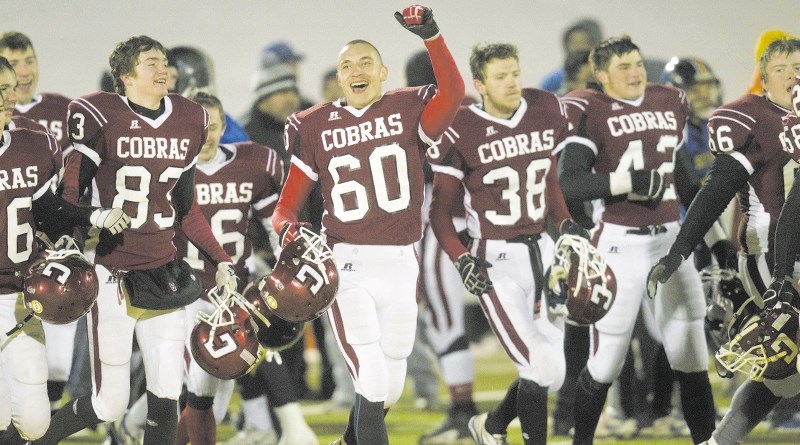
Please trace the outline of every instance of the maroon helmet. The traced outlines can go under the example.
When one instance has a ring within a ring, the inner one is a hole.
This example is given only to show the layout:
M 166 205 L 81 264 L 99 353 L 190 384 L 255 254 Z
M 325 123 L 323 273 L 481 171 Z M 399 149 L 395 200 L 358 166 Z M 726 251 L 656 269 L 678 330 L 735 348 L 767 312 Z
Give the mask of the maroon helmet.
M 564 296 L 562 306 L 557 306 L 554 312 L 566 315 L 567 322 L 578 325 L 589 325 L 598 321 L 607 313 L 614 301 L 617 287 L 615 275 L 602 256 L 587 240 L 581 237 L 572 235 L 562 235 L 557 241 L 555 249 L 555 257 L 548 282 L 548 288 L 552 294 L 559 294 Z
M 256 324 L 258 328 L 257 336 L 262 346 L 272 351 L 280 351 L 288 348 L 295 344 L 302 336 L 304 327 L 304 323 L 287 321 L 277 316 L 267 305 L 263 299 L 259 287 L 264 285 L 265 279 L 248 284 L 244 291 L 243 296 L 252 315 L 252 319 Z
M 55 324 L 65 324 L 76 320 L 88 312 L 97 299 L 99 288 L 98 278 L 93 264 L 78 249 L 66 249 L 64 250 L 43 250 L 40 255 L 31 265 L 24 280 L 23 296 L 25 306 L 36 318 Z
M 338 288 L 338 272 L 330 250 L 320 236 L 304 227 L 300 227 L 300 236 L 287 244 L 282 251 L 276 265 L 268 276 L 264 278 L 265 284 L 260 287 L 262 296 L 271 310 L 282 319 L 293 322 L 301 322 L 313 320 L 326 311 L 333 302 Z
M 198 313 L 197 320 L 190 337 L 191 352 L 200 367 L 213 376 L 222 379 L 234 379 L 242 376 L 259 363 L 265 351 L 259 343 L 257 335 L 257 327 L 240 293 L 228 293 L 224 295 L 215 287 L 208 292 L 209 300 L 217 306 L 211 315 L 202 312 Z

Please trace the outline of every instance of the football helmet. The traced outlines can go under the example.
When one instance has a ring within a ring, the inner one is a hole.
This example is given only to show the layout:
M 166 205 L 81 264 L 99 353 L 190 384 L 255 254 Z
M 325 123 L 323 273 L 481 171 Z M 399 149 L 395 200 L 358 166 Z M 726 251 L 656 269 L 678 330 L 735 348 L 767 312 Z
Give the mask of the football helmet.
M 201 368 L 213 376 L 222 379 L 234 379 L 240 377 L 256 366 L 264 356 L 266 352 L 258 341 L 257 328 L 242 296 L 237 293 L 218 290 L 215 286 L 208 293 L 209 300 L 217 307 L 212 314 L 198 312 L 196 323 L 191 333 L 190 342 L 192 355 Z
M 43 250 L 30 266 L 24 279 L 23 298 L 26 308 L 37 318 L 55 324 L 65 324 L 76 320 L 88 312 L 96 301 L 99 290 L 99 284 L 94 265 L 71 243 L 64 250 Z
M 614 301 L 617 287 L 615 275 L 602 256 L 585 238 L 573 235 L 563 235 L 556 241 L 554 261 L 547 280 L 548 302 L 551 312 L 566 316 L 567 322 L 577 325 L 589 325 L 598 321 L 607 313 Z
M 175 88 L 175 92 L 185 97 L 187 97 L 199 91 L 203 91 L 211 94 L 215 94 L 215 77 L 212 59 L 206 53 L 199 49 L 187 46 L 178 46 L 169 50 L 168 58 L 169 64 L 175 66 L 178 71 L 178 77 Z
M 741 282 L 736 276 L 736 271 L 728 269 L 721 269 L 714 264 L 701 270 L 700 274 L 707 303 L 705 322 L 707 331 L 716 348 L 727 342 L 727 329 L 733 318 L 736 309 L 735 300 L 740 291 Z M 744 292 L 742 287 L 741 292 Z
M 265 280 L 263 279 L 256 282 L 252 282 L 248 284 L 243 293 L 247 306 L 253 316 L 253 320 L 256 324 L 258 328 L 257 336 L 262 346 L 272 351 L 281 351 L 290 347 L 296 343 L 302 336 L 304 327 L 304 323 L 287 321 L 275 315 L 267 305 L 262 296 L 260 288 L 264 286 Z
M 674 86 L 683 90 L 689 94 L 688 100 L 690 107 L 690 114 L 697 119 L 706 120 L 710 117 L 711 113 L 722 104 L 722 93 L 719 79 L 709 65 L 704 61 L 696 57 L 672 57 L 665 66 L 662 75 L 662 83 Z M 696 86 L 705 85 L 705 90 L 693 90 Z
M 299 229 L 299 237 L 289 242 L 283 249 L 272 272 L 264 278 L 265 282 L 263 286 L 259 286 L 263 297 L 271 311 L 286 321 L 299 322 L 309 321 L 318 317 L 330 307 L 336 295 L 339 280 L 337 268 L 330 250 L 321 237 L 302 225 Z
M 728 373 L 719 373 L 724 376 L 729 376 L 738 371 L 747 374 L 751 380 L 760 381 L 767 379 L 783 379 L 797 372 L 798 334 L 800 319 L 800 312 L 788 303 L 778 302 L 773 306 L 755 312 L 750 305 L 745 304 L 742 311 L 736 313 L 731 324 L 730 340 L 719 348 L 715 354 L 717 361 Z

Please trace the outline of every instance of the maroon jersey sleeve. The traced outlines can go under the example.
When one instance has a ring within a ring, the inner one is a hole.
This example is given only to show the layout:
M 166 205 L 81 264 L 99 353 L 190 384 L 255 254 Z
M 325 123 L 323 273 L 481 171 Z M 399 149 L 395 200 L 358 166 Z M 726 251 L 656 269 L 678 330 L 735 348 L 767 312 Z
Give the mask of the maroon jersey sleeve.
M 13 273 L 26 270 L 35 253 L 34 237 L 36 226 L 31 208 L 32 203 L 52 187 L 53 183 L 57 181 L 62 160 L 60 148 L 56 140 L 50 135 L 41 132 L 24 129 L 17 129 L 3 132 L 3 139 L 0 148 L 0 204 L 4 210 L 0 219 L 0 229 L 3 233 L 0 237 L 0 294 L 21 291 L 22 280 Z
M 466 191 L 464 200 L 467 217 L 467 226 L 472 238 L 509 239 L 519 235 L 537 234 L 544 231 L 552 202 L 551 193 L 563 204 L 559 187 L 547 187 L 549 174 L 556 167 L 551 154 L 568 133 L 568 121 L 560 102 L 553 94 L 538 89 L 525 89 L 520 108 L 510 119 L 499 119 L 485 112 L 478 105 L 462 106 L 439 146 L 431 146 L 426 153 L 435 173 L 454 176 L 463 182 Z M 562 216 L 560 207 L 558 217 Z
M 346 242 L 356 244 L 389 245 L 409 245 L 421 238 L 421 208 L 424 195 L 423 149 L 432 142 L 420 130 L 420 118 L 423 108 L 433 95 L 433 88 L 428 86 L 419 88 L 402 88 L 385 93 L 382 98 L 365 109 L 357 110 L 337 102 L 323 104 L 293 115 L 287 119 L 287 147 L 292 154 L 292 163 L 310 179 L 320 183 L 325 211 L 322 221 L 323 228 L 330 242 Z
M 782 117 L 782 121 L 784 129 L 781 139 L 784 149 L 795 162 L 800 162 L 800 116 L 791 113 Z
M 176 254 L 173 241 L 176 213 L 171 193 L 178 181 L 194 164 L 207 134 L 208 116 L 203 107 L 178 95 L 169 95 L 164 100 L 165 112 L 154 120 L 138 114 L 131 109 L 123 96 L 109 93 L 98 93 L 76 99 L 69 106 L 69 132 L 77 150 L 97 166 L 94 178 L 97 194 L 93 198 L 93 205 L 105 207 L 121 207 L 131 218 L 130 228 L 113 237 L 102 231 L 97 250 L 96 262 L 123 270 L 154 268 L 172 260 Z M 77 174 L 72 170 L 68 170 L 68 174 Z

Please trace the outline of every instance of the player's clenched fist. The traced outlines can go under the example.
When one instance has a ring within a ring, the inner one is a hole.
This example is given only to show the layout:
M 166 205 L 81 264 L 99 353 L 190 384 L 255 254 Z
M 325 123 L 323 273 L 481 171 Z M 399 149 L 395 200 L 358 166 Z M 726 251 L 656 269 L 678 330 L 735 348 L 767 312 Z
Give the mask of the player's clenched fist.
M 432 39 L 439 34 L 439 30 L 438 26 L 433 18 L 433 13 L 431 8 L 423 5 L 413 5 L 404 8 L 402 12 L 395 12 L 395 17 L 402 26 L 415 34 L 426 40 Z
M 121 208 L 111 208 L 109 209 L 103 208 L 95 209 L 90 216 L 90 223 L 95 227 L 102 229 L 106 229 L 113 235 L 117 234 L 128 227 L 130 223 L 130 218 Z

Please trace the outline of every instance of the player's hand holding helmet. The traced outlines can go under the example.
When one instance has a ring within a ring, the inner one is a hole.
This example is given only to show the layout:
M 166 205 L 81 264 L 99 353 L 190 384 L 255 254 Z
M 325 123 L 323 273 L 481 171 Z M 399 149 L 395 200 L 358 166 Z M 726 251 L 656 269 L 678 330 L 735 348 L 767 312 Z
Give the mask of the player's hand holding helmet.
M 215 281 L 218 289 L 230 292 L 235 292 L 238 288 L 238 281 L 233 264 L 230 262 L 220 262 L 217 266 L 217 271 L 215 274 Z
M 303 228 L 310 231 L 311 227 L 310 223 L 304 222 L 295 222 L 291 223 L 285 223 L 281 228 L 279 235 L 279 244 L 282 248 L 291 242 L 301 237 L 300 229 Z
M 465 252 L 458 257 L 454 263 L 461 276 L 464 285 L 468 292 L 474 295 L 479 296 L 494 288 L 491 280 L 481 270 L 493 266 L 488 261 Z
M 266 284 L 266 277 L 256 282 L 252 282 L 247 285 L 242 295 L 257 327 L 257 336 L 260 344 L 269 351 L 276 352 L 289 348 L 301 338 L 303 333 L 304 323 L 287 321 L 279 317 L 271 310 L 262 297 L 261 288 Z
M 727 329 L 732 320 L 736 307 L 737 296 L 731 294 L 730 285 L 735 279 L 741 286 L 741 283 L 736 276 L 736 272 L 729 269 L 722 269 L 716 265 L 706 267 L 700 271 L 700 275 L 707 301 L 707 306 L 705 320 L 705 327 L 716 349 L 728 340 Z M 738 300 L 740 305 L 743 300 Z
M 191 352 L 196 361 L 206 372 L 220 379 L 235 379 L 245 374 L 257 365 L 264 356 L 265 351 L 258 341 L 257 332 L 258 328 L 253 320 L 242 295 L 214 287 L 208 293 L 209 300 L 217 307 L 210 315 L 200 311 L 197 315 L 197 320 L 190 337 Z
M 574 235 L 563 235 L 556 241 L 554 261 L 547 281 L 548 295 L 548 307 L 551 312 L 560 315 L 566 315 L 568 322 L 579 325 L 588 325 L 597 322 L 607 313 L 614 301 L 616 292 L 616 280 L 615 275 L 602 256 L 585 238 Z
M 90 223 L 95 227 L 99 229 L 106 229 L 114 236 L 130 226 L 130 217 L 120 208 L 99 208 L 90 213 Z
M 719 373 L 725 377 L 730 377 L 736 371 L 744 373 L 752 380 L 759 381 L 766 379 L 780 380 L 797 373 L 798 331 L 800 320 L 800 312 L 788 303 L 779 300 L 774 306 L 766 307 L 760 311 L 753 310 L 753 303 L 746 303 L 734 317 L 731 326 L 729 341 L 721 346 L 715 354 L 718 363 L 726 371 Z
M 300 226 L 297 231 L 297 237 L 285 244 L 273 270 L 265 279 L 265 283 L 261 290 L 264 299 L 271 310 L 282 319 L 294 322 L 310 321 L 318 317 L 328 309 L 333 302 L 338 288 L 339 278 L 337 268 L 331 251 L 320 236 L 304 226 Z
M 404 28 L 426 40 L 434 38 L 439 34 L 439 29 L 433 17 L 433 13 L 430 7 L 422 5 L 412 5 L 403 9 L 402 13 L 400 12 L 395 12 L 394 15 L 396 19 Z
M 561 222 L 559 233 L 562 235 L 571 235 L 578 236 L 587 240 L 590 240 L 590 235 L 589 231 L 571 219 L 566 219 Z
M 56 324 L 64 324 L 76 320 L 88 312 L 97 299 L 99 288 L 97 276 L 94 266 L 81 252 L 72 238 L 66 235 L 55 243 L 54 250 L 46 250 L 30 265 L 24 280 L 23 297 L 26 308 L 36 317 L 42 320 Z

